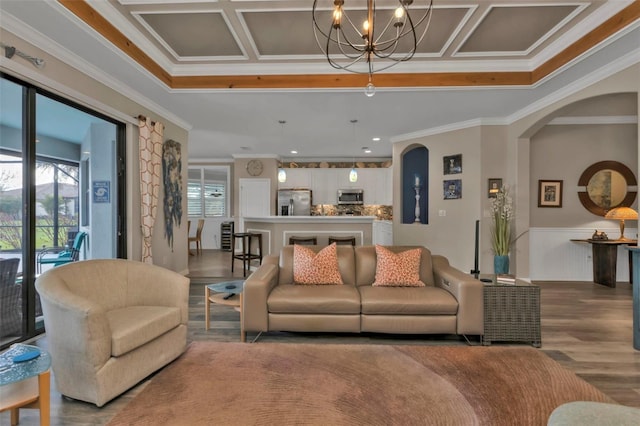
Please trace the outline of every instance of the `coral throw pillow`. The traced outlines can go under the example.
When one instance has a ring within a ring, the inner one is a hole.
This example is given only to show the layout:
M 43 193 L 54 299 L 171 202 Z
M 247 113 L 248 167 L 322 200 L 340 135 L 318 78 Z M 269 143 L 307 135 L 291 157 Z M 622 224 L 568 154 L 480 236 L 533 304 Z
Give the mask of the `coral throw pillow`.
M 306 247 L 299 245 L 294 245 L 293 262 L 293 268 L 294 282 L 297 284 L 343 284 L 338 265 L 337 248 L 336 243 L 333 243 L 317 253 Z
M 375 247 L 377 260 L 375 280 L 372 286 L 420 287 L 425 285 L 420 279 L 421 248 L 408 250 L 400 253 L 395 253 L 381 246 L 377 245 Z

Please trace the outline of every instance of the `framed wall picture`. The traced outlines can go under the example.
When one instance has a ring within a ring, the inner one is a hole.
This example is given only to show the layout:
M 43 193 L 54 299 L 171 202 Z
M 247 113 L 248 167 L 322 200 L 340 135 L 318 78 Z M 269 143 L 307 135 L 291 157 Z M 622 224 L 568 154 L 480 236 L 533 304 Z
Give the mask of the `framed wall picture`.
M 456 154 L 458 155 L 444 156 L 443 159 L 443 174 L 447 175 L 450 174 L 455 174 L 462 173 L 462 154 Z
M 502 179 L 500 178 L 489 178 L 488 181 L 488 197 L 491 198 L 496 198 L 497 194 L 502 187 Z
M 563 180 L 539 180 L 538 197 L 538 207 L 562 207 L 562 190 Z
M 462 182 L 460 178 L 455 180 L 443 180 L 443 197 L 446 201 L 446 199 L 458 199 L 462 198 Z

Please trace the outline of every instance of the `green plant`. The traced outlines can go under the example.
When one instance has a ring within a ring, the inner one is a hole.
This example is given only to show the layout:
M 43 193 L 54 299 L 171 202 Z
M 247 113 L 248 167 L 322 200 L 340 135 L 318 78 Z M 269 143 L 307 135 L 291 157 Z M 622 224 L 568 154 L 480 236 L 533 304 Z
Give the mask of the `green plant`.
M 492 248 L 495 255 L 508 255 L 511 242 L 511 222 L 514 217 L 513 202 L 506 186 L 502 186 L 491 203 L 492 219 L 493 223 L 491 228 Z

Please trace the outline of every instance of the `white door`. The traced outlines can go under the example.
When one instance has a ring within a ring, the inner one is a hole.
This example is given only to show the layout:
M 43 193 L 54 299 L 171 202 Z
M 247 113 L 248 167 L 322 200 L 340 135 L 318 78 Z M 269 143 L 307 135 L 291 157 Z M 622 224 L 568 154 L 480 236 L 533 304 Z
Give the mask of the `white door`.
M 244 178 L 239 180 L 239 204 L 240 216 L 239 220 L 240 230 L 237 232 L 244 232 L 244 217 L 266 217 L 271 215 L 271 202 L 270 179 L 252 179 Z

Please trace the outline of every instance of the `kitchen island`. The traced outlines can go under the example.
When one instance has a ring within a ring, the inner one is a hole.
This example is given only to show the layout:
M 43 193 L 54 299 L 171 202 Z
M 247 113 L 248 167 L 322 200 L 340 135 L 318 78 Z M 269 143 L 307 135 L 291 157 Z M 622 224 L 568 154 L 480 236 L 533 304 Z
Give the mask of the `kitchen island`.
M 327 245 L 329 236 L 355 236 L 357 245 L 372 245 L 372 229 L 375 216 L 353 216 L 345 215 L 343 216 L 284 216 L 244 217 L 244 226 L 245 232 L 253 232 L 262 234 L 264 254 L 279 254 L 281 248 L 287 244 L 290 236 L 317 236 L 318 245 Z

